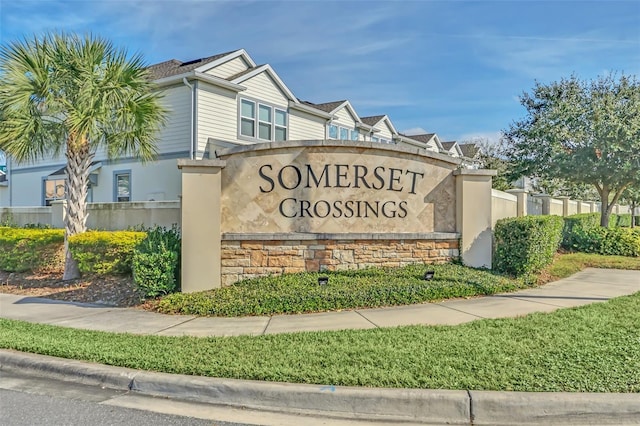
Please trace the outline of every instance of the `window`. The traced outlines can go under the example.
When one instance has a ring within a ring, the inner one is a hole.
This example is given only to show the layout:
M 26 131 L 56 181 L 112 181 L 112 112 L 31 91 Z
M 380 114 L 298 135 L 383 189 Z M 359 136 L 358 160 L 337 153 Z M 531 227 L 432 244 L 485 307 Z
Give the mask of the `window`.
M 114 201 L 119 202 L 131 202 L 131 171 L 124 171 L 122 172 L 114 172 Z
M 44 206 L 50 206 L 53 201 L 65 199 L 66 191 L 65 192 L 66 179 L 50 179 L 43 181 L 44 187 Z
M 372 142 L 378 142 L 380 141 L 378 137 L 372 136 L 371 139 Z
M 275 141 L 283 141 L 287 139 L 287 113 L 283 110 L 275 109 Z
M 350 134 L 351 136 L 351 140 L 355 141 L 359 140 L 359 133 L 357 129 L 353 129 L 355 130 L 351 130 Z
M 287 111 L 264 104 L 245 99 L 241 99 L 240 110 L 240 135 L 251 138 L 255 138 L 266 141 L 283 141 L 287 139 Z
M 255 104 L 256 103 L 242 99 L 241 104 L 241 126 L 240 133 L 244 136 L 255 137 Z
M 260 139 L 267 140 L 271 140 L 272 118 L 272 111 L 271 107 L 263 105 L 259 105 L 259 130 L 258 134 Z
M 338 139 L 338 126 L 331 124 L 329 127 L 328 137 L 331 139 Z
M 348 140 L 349 138 L 349 131 L 347 128 L 341 127 L 340 128 L 340 139 L 343 140 Z

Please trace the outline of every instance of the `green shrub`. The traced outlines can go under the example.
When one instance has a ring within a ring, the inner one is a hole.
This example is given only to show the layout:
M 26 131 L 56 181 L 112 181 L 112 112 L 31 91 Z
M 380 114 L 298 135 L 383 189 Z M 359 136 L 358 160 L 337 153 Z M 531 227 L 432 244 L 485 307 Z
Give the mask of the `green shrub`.
M 451 298 L 493 294 L 523 288 L 528 285 L 525 280 L 506 277 L 486 270 L 470 268 L 454 264 L 423 265 L 416 264 L 398 268 L 390 269 L 374 268 L 361 270 L 317 273 L 301 273 L 262 277 L 241 281 L 230 286 L 203 292 L 185 294 L 177 293 L 166 296 L 158 303 L 158 310 L 165 313 L 173 313 L 218 316 L 268 315 L 287 313 L 317 312 L 372 307 L 403 305 Z M 427 270 L 435 271 L 434 279 L 427 281 L 422 278 Z M 328 285 L 318 285 L 318 276 L 329 276 Z
M 583 213 L 564 217 L 564 221 L 562 241 L 562 247 L 569 250 L 574 249 L 575 239 L 575 234 L 595 228 L 600 227 L 600 213 Z
M 519 276 L 538 272 L 551 263 L 562 239 L 563 219 L 558 216 L 526 216 L 514 218 L 502 219 L 497 222 L 495 229 L 495 245 L 494 268 L 498 271 Z
M 99 274 L 131 274 L 133 253 L 136 246 L 146 235 L 142 232 L 116 231 L 111 232 L 107 231 L 90 231 L 70 237 L 69 246 L 74 258 L 78 263 L 80 271 Z
M 631 225 L 631 214 L 619 214 L 613 215 L 612 213 L 610 221 L 610 228 L 611 226 L 611 222 L 614 222 L 614 227 L 630 227 Z
M 53 271 L 61 270 L 64 264 L 64 255 L 63 251 L 64 241 L 64 231 L 60 229 L 28 229 L 4 227 L 0 227 L 0 269 L 9 272 L 40 271 Z
M 181 241 L 178 229 L 174 227 L 169 230 L 163 227 L 156 227 L 147 231 L 147 236 L 139 243 L 134 252 L 133 259 L 133 273 L 134 283 L 143 291 L 146 296 L 153 297 L 174 292 L 178 289 L 180 276 L 180 259 Z
M 622 227 L 608 228 L 597 227 L 589 230 L 578 232 L 574 235 L 574 249 L 586 253 L 596 253 L 604 255 L 614 255 L 635 257 L 640 256 L 640 230 Z

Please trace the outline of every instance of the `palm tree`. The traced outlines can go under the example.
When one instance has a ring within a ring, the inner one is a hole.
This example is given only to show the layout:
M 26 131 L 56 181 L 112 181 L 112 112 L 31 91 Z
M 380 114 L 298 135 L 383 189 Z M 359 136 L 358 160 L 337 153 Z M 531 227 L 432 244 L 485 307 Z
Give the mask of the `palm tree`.
M 64 154 L 66 158 L 66 174 L 65 261 L 64 280 L 77 278 L 81 275 L 68 247 L 68 237 L 86 231 L 86 200 L 90 166 L 98 148 L 104 148 L 110 158 L 126 155 L 134 155 L 145 161 L 153 159 L 156 153 L 155 136 L 165 122 L 167 112 L 161 105 L 161 96 L 151 81 L 140 55 L 129 56 L 125 50 L 115 48 L 111 42 L 93 35 L 81 36 L 63 33 L 53 33 L 29 40 L 16 41 L 0 47 L 0 149 L 18 163 Z

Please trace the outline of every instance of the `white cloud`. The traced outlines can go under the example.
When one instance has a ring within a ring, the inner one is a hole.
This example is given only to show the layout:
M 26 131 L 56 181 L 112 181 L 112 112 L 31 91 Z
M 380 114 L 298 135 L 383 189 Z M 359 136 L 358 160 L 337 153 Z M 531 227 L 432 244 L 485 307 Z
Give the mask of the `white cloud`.
M 638 49 L 639 41 L 627 39 L 613 39 L 594 30 L 589 32 L 571 37 L 526 37 L 478 33 L 472 36 L 479 51 L 479 57 L 483 62 L 511 73 L 515 73 L 539 79 L 555 78 L 559 75 L 564 75 L 589 62 L 597 62 L 599 57 L 630 54 Z
M 502 131 L 488 131 L 486 132 L 478 132 L 466 133 L 461 135 L 457 137 L 457 142 L 468 142 L 481 143 L 485 141 L 493 145 L 498 144 L 502 136 Z
M 403 131 L 400 133 L 402 133 L 409 136 L 414 135 L 416 135 L 430 133 L 421 127 L 415 127 Z

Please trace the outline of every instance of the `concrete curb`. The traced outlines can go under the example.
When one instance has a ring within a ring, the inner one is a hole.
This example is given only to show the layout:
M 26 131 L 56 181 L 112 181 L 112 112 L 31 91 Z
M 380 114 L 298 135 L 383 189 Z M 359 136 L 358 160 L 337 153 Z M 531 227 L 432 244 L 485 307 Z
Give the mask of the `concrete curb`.
M 114 367 L 0 349 L 0 370 L 13 371 L 48 377 L 54 379 L 102 386 L 120 390 L 129 390 L 144 394 L 228 406 L 276 412 L 317 415 L 340 419 L 357 419 L 373 421 L 416 422 L 423 424 L 439 424 L 466 425 L 470 424 L 470 401 L 467 391 L 404 389 L 389 389 L 312 385 L 222 379 L 141 371 L 118 367 Z
M 604 393 L 516 392 L 472 391 L 471 395 L 474 418 L 474 425 L 581 425 L 640 425 L 640 393 Z
M 149 372 L 5 350 L 0 350 L 0 370 L 13 371 L 61 380 L 136 392 L 148 395 L 235 407 L 276 412 L 317 415 L 329 418 L 377 421 L 410 422 L 425 424 L 477 425 L 541 425 L 545 424 L 564 425 L 608 424 L 625 425 L 640 424 L 640 394 L 544 393 L 369 388 L 294 384 L 239 380 Z

